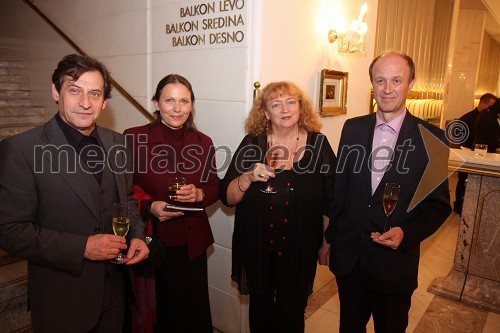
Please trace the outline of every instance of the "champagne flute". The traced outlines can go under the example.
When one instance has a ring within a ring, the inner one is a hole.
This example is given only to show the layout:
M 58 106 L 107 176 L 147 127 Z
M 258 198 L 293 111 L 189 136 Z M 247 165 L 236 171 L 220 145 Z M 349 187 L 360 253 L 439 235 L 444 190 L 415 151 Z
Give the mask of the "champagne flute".
M 112 223 L 113 230 L 115 235 L 119 236 L 124 237 L 126 236 L 129 230 L 130 224 L 130 208 L 128 202 L 119 202 L 114 204 L 114 213 Z M 123 264 L 127 262 L 127 258 L 123 255 L 121 250 L 117 257 L 110 261 L 117 264 Z
M 267 156 L 267 163 L 270 167 L 274 168 L 277 166 L 278 158 L 277 151 L 275 150 L 273 151 L 268 151 Z M 262 193 L 269 194 L 275 194 L 276 190 L 274 186 L 272 186 L 271 179 L 270 177 L 268 181 L 267 180 L 267 185 L 265 189 L 261 190 Z
M 388 231 L 389 222 L 389 218 L 393 212 L 398 202 L 400 189 L 400 185 L 392 182 L 388 182 L 385 186 L 383 198 L 383 203 L 384 211 L 386 216 L 386 220 L 384 226 L 384 232 Z

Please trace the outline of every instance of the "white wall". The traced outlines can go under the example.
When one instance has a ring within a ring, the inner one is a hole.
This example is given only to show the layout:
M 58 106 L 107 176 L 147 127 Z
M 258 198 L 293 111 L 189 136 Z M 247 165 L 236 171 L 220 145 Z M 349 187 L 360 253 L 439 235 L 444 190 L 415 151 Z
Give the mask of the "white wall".
M 323 68 L 345 72 L 349 72 L 347 103 L 347 114 L 339 116 L 323 118 L 323 127 L 322 132 L 327 135 L 333 148 L 337 150 L 339 140 L 342 127 L 346 119 L 362 115 L 368 114 L 370 102 L 370 85 L 368 71 L 374 51 L 377 11 L 378 2 L 374 0 L 362 1 L 311 0 L 305 1 L 274 0 L 264 2 L 262 26 L 262 41 L 260 77 L 255 77 L 264 85 L 272 81 L 290 80 L 302 87 L 317 104 L 319 99 L 318 94 L 318 76 Z M 337 54 L 336 44 L 329 44 L 327 38 L 328 30 L 334 28 L 338 31 L 343 22 L 349 23 L 358 17 L 359 11 L 363 2 L 367 2 L 368 8 L 364 21 L 368 23 L 367 44 L 367 53 L 362 55 Z

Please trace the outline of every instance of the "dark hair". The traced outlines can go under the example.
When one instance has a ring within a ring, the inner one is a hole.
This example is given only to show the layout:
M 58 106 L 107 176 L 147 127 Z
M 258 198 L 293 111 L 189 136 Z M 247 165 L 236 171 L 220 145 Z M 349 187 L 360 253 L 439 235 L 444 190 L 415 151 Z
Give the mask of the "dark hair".
M 59 93 L 67 75 L 73 80 L 77 81 L 81 75 L 87 72 L 96 71 L 102 75 L 104 82 L 104 99 L 106 100 L 111 98 L 111 92 L 112 88 L 110 74 L 104 64 L 93 58 L 87 56 L 75 54 L 71 54 L 65 56 L 58 64 L 52 75 L 52 82 Z
M 413 60 L 410 56 L 405 53 L 401 51 L 399 51 L 389 50 L 380 55 L 373 59 L 372 63 L 370 64 L 369 71 L 370 81 L 373 82 L 373 73 L 372 73 L 375 63 L 381 58 L 391 54 L 398 55 L 403 58 L 407 62 L 410 72 L 410 78 L 409 76 L 410 83 L 414 78 L 415 80 L 415 65 Z
M 163 88 L 167 85 L 177 83 L 184 85 L 189 91 L 191 96 L 191 101 L 193 106 L 191 111 L 185 123 L 187 128 L 191 130 L 198 131 L 194 123 L 194 116 L 193 114 L 195 110 L 194 106 L 195 98 L 194 92 L 191 83 L 187 79 L 180 75 L 176 74 L 169 74 L 159 81 L 154 96 L 152 97 L 152 101 L 159 102 Z M 161 122 L 161 115 L 159 111 L 156 111 L 155 114 L 158 118 L 154 122 Z
M 480 98 L 480 102 L 487 103 L 491 102 L 489 101 L 492 100 L 496 100 L 497 98 L 496 96 L 490 93 L 484 93 Z
M 490 106 L 489 109 L 492 112 L 496 112 L 494 113 L 500 114 L 500 98 L 499 98 L 493 103 L 494 104 Z

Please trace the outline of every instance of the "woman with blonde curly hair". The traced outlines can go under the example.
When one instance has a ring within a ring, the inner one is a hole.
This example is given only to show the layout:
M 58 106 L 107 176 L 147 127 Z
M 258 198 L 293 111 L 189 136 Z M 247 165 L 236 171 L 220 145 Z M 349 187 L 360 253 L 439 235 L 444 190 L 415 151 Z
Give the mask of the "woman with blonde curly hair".
M 312 104 L 309 98 L 301 89 L 291 82 L 285 82 L 283 81 L 270 84 L 263 89 L 254 102 L 253 106 L 247 119 L 245 128 L 247 133 L 251 135 L 256 136 L 265 132 L 267 128 L 270 133 L 272 133 L 272 127 L 269 128 L 269 119 L 266 115 L 266 102 L 279 97 L 279 95 L 284 93 L 295 97 L 299 101 L 304 100 L 299 111 L 299 116 L 298 125 L 307 131 L 312 132 L 318 132 L 322 125 L 313 109 Z
M 252 332 L 304 332 L 304 313 L 308 297 L 311 293 L 316 270 L 316 260 L 325 265 L 330 246 L 323 240 L 323 230 L 328 224 L 328 216 L 333 199 L 333 181 L 336 157 L 326 137 L 319 132 L 321 125 L 309 98 L 301 89 L 291 82 L 274 82 L 267 85 L 255 100 L 245 125 L 247 134 L 236 151 L 225 177 L 221 182 L 221 194 L 223 203 L 229 206 L 236 206 L 232 253 L 232 278 L 238 285 L 240 293 L 250 295 L 250 328 Z

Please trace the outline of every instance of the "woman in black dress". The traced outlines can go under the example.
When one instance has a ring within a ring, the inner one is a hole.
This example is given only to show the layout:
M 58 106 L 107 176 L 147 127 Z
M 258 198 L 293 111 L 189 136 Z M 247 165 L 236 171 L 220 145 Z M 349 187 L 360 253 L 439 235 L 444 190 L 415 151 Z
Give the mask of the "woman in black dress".
M 319 132 L 321 125 L 308 97 L 295 84 L 288 82 L 276 82 L 268 84 L 256 99 L 245 125 L 247 134 L 238 148 L 225 177 L 221 182 L 221 193 L 224 204 L 236 207 L 232 254 L 232 278 L 238 285 L 240 293 L 250 295 L 250 328 L 252 332 L 282 332 L 291 333 L 304 331 L 304 313 L 308 297 L 312 291 L 317 259 L 322 265 L 327 263 L 329 245 L 323 240 L 323 230 L 328 224 L 328 215 L 333 199 L 333 186 L 336 157 L 326 137 Z

